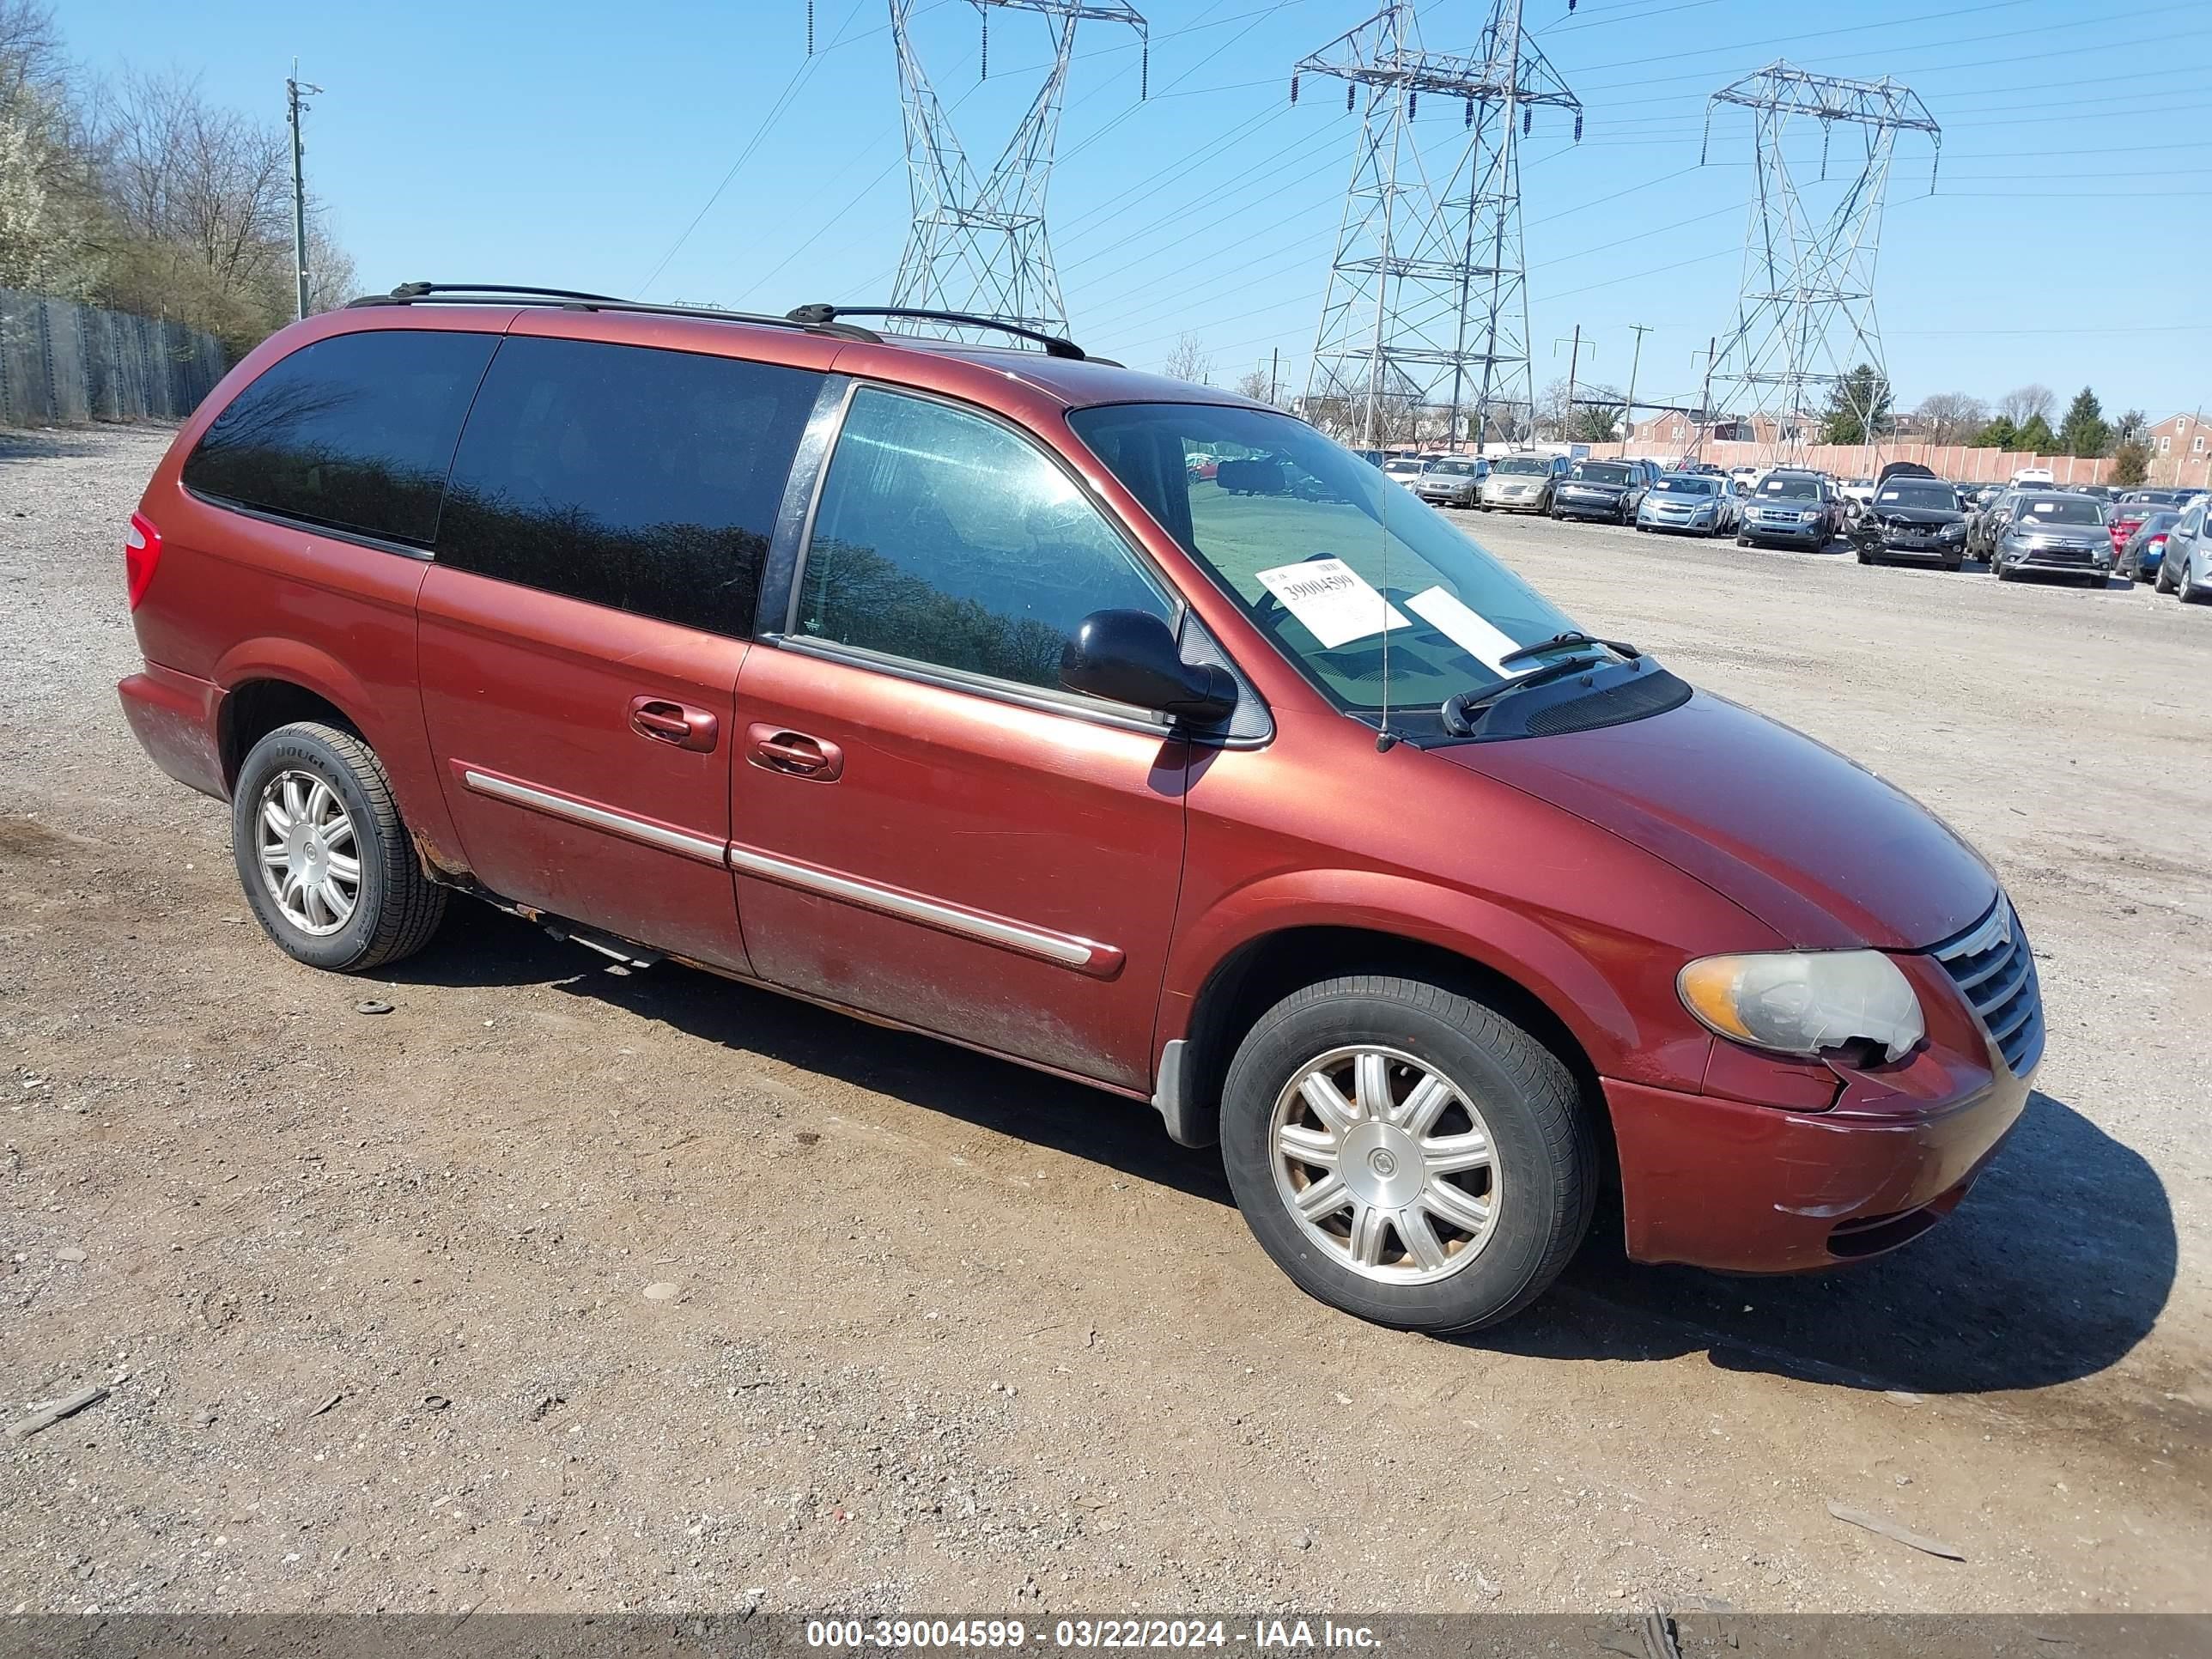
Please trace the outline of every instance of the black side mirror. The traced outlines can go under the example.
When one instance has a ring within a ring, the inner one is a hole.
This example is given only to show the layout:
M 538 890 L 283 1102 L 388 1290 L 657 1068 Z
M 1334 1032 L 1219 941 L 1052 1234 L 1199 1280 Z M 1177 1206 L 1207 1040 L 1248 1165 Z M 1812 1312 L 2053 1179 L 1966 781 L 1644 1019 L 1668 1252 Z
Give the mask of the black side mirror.
M 1232 676 L 1218 665 L 1189 664 L 1182 659 L 1174 636 L 1163 619 L 1147 611 L 1111 609 L 1095 611 L 1083 620 L 1064 647 L 1059 678 L 1065 688 L 1158 712 L 1192 724 L 1210 724 L 1225 718 L 1235 708 L 1237 690 Z

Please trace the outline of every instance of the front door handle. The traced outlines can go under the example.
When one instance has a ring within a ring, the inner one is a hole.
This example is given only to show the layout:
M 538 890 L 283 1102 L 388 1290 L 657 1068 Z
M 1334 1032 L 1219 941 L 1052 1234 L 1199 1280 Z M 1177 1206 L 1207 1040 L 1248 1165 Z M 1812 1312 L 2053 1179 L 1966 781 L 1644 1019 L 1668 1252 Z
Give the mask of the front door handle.
M 844 757 L 837 744 L 768 723 L 756 722 L 748 727 L 746 757 L 751 764 L 788 775 L 817 781 L 836 781 L 842 774 Z
M 718 740 L 719 721 L 714 714 L 665 699 L 651 696 L 637 696 L 629 704 L 630 728 L 640 736 L 690 750 L 703 752 L 714 750 Z

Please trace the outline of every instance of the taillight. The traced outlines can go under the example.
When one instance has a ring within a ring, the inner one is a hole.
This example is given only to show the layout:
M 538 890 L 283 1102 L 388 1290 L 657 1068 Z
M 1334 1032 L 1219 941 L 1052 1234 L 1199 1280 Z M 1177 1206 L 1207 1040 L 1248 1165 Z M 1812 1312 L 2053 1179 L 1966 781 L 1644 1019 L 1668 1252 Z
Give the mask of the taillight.
M 163 544 L 160 531 L 141 514 L 132 514 L 125 544 L 128 607 L 136 611 L 158 567 Z

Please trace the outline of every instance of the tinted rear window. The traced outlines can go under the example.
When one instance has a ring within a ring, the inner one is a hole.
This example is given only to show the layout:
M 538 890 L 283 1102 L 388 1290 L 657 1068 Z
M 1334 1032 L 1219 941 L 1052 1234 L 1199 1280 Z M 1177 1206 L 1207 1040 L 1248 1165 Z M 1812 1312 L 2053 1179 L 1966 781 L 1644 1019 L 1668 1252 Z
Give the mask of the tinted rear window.
M 441 562 L 492 577 L 732 636 L 750 635 L 761 571 L 798 441 L 822 381 L 812 371 L 676 351 L 566 340 L 514 337 L 505 343 L 484 381 L 455 459 L 436 550 Z
M 437 531 L 440 496 L 464 416 L 499 338 L 492 334 L 425 330 L 382 330 L 337 336 L 305 346 L 271 366 L 234 398 L 210 427 L 183 467 L 183 483 L 204 495 L 322 526 L 411 543 L 428 544 Z

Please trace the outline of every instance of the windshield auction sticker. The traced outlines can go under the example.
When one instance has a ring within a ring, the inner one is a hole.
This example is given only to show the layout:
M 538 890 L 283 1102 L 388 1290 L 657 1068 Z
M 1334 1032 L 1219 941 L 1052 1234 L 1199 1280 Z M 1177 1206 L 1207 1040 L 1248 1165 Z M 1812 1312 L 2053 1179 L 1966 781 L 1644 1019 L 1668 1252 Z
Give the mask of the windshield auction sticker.
M 1504 673 L 1503 657 L 1520 649 L 1520 642 L 1501 631 L 1439 585 L 1411 598 L 1407 605 L 1411 610 L 1493 672 Z
M 1391 629 L 1411 626 L 1410 621 L 1358 573 L 1340 558 L 1315 559 L 1255 573 L 1258 580 L 1315 636 L 1323 649 L 1332 649 Z

